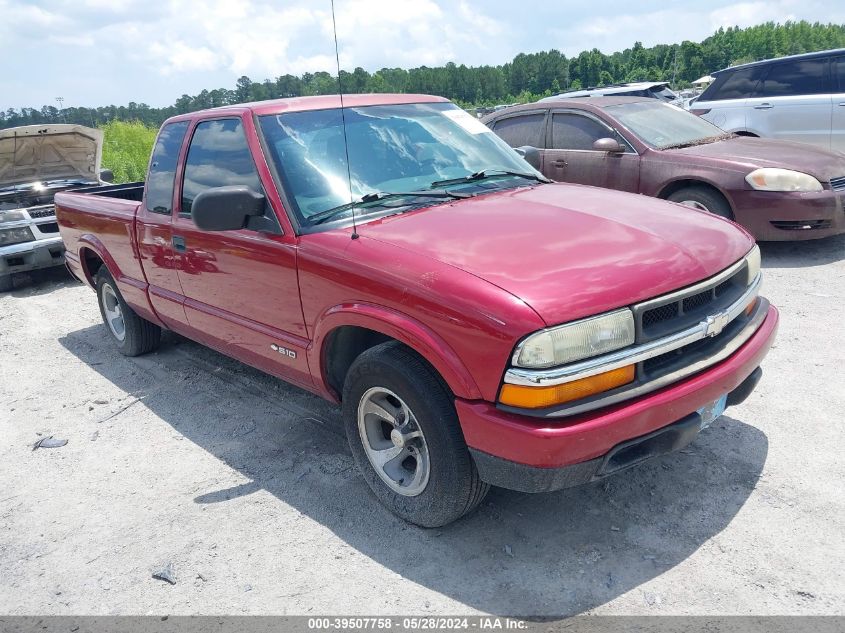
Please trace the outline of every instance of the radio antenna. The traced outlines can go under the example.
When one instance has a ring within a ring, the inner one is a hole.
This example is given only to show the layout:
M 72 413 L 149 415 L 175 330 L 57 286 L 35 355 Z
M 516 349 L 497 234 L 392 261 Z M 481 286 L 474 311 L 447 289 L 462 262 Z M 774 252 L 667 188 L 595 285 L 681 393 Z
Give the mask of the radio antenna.
M 341 77 L 341 70 L 339 60 L 339 53 L 337 33 L 335 15 L 334 0 L 331 0 L 331 5 L 333 28 L 336 57 L 338 90 L 340 99 L 340 105 L 346 162 L 348 183 L 349 188 L 353 230 L 351 237 L 353 240 L 358 239 L 354 202 L 352 190 L 351 168 L 349 159 L 348 142 L 346 127 L 345 115 Z

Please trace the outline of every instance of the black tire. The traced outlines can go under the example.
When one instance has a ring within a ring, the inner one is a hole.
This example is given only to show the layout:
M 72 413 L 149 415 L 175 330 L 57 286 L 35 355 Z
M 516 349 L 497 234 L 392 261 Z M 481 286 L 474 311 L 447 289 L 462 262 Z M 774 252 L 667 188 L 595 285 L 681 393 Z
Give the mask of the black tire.
M 0 292 L 10 292 L 13 288 L 13 282 L 12 275 L 2 275 L 0 278 Z
M 107 331 L 121 353 L 127 356 L 136 356 L 153 351 L 159 346 L 161 338 L 161 328 L 137 315 L 125 302 L 115 282 L 105 266 L 101 266 L 95 276 L 95 280 L 98 303 L 103 321 Z M 112 290 L 119 305 L 124 326 L 124 335 L 122 339 L 117 336 L 107 320 L 104 294 Z
M 346 377 L 343 392 L 343 418 L 349 444 L 360 472 L 380 502 L 404 520 L 426 528 L 443 526 L 454 521 L 473 510 L 483 499 L 491 486 L 481 480 L 463 437 L 455 409 L 453 397 L 430 366 L 415 353 L 397 342 L 388 342 L 367 350 L 354 361 Z M 422 440 L 428 455 L 428 480 L 421 492 L 411 497 L 395 491 L 383 481 L 368 457 L 358 425 L 358 410 L 364 396 L 375 388 L 383 388 L 391 391 L 406 403 L 424 436 Z
M 688 203 L 693 208 L 698 208 L 704 210 L 721 217 L 732 220 L 733 214 L 729 204 L 722 194 L 717 191 L 707 187 L 701 186 L 693 186 L 680 189 L 667 197 L 669 201 L 683 204 Z

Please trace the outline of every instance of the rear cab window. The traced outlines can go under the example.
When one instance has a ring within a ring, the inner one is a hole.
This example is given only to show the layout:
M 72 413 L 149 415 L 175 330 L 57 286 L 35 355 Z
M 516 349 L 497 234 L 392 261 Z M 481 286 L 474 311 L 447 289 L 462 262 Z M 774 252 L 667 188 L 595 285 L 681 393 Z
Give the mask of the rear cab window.
M 148 211 L 155 213 L 168 214 L 172 213 L 172 205 L 175 175 L 179 153 L 188 125 L 188 121 L 180 121 L 164 125 L 159 134 L 153 151 L 152 158 L 146 183 L 146 207 Z
M 508 117 L 497 121 L 493 128 L 496 134 L 512 147 L 520 147 L 529 146 L 537 148 L 543 148 L 544 126 L 546 116 L 544 112 L 528 114 Z
M 180 214 L 190 216 L 192 204 L 197 195 L 206 189 L 223 186 L 244 185 L 259 193 L 264 193 L 246 138 L 241 120 L 232 118 L 202 121 L 196 127 L 193 134 L 185 163 L 182 189 Z

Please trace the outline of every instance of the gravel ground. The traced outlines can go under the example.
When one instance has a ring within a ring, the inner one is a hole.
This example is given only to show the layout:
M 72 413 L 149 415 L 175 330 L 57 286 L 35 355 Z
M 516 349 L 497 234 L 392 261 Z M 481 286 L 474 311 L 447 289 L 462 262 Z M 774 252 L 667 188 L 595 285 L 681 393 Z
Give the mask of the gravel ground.
M 843 459 L 845 396 L 840 372 L 845 362 L 845 236 L 812 243 L 763 245 L 766 294 L 782 311 L 779 339 L 764 365 L 764 380 L 745 404 L 731 409 L 687 449 L 601 483 L 534 497 L 495 489 L 477 513 L 447 528 L 422 531 L 382 510 L 356 472 L 334 406 L 184 339 L 169 334 L 159 352 L 130 360 L 115 353 L 100 319 L 93 292 L 69 280 L 61 269 L 32 275 L 0 299 L 0 614 L 466 614 L 482 612 L 520 615 L 611 614 L 845 614 L 845 504 Z M 32 450 L 37 439 L 50 436 L 69 440 L 64 447 Z M 169 565 L 176 584 L 152 578 Z

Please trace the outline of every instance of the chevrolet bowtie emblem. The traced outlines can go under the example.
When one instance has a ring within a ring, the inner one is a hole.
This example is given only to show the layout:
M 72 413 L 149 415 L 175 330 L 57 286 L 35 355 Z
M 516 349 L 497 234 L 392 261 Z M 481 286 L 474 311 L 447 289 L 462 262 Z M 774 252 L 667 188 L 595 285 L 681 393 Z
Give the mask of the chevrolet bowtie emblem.
M 725 311 L 717 314 L 708 316 L 704 322 L 705 324 L 705 336 L 712 337 L 716 336 L 721 333 L 728 323 L 728 315 Z

